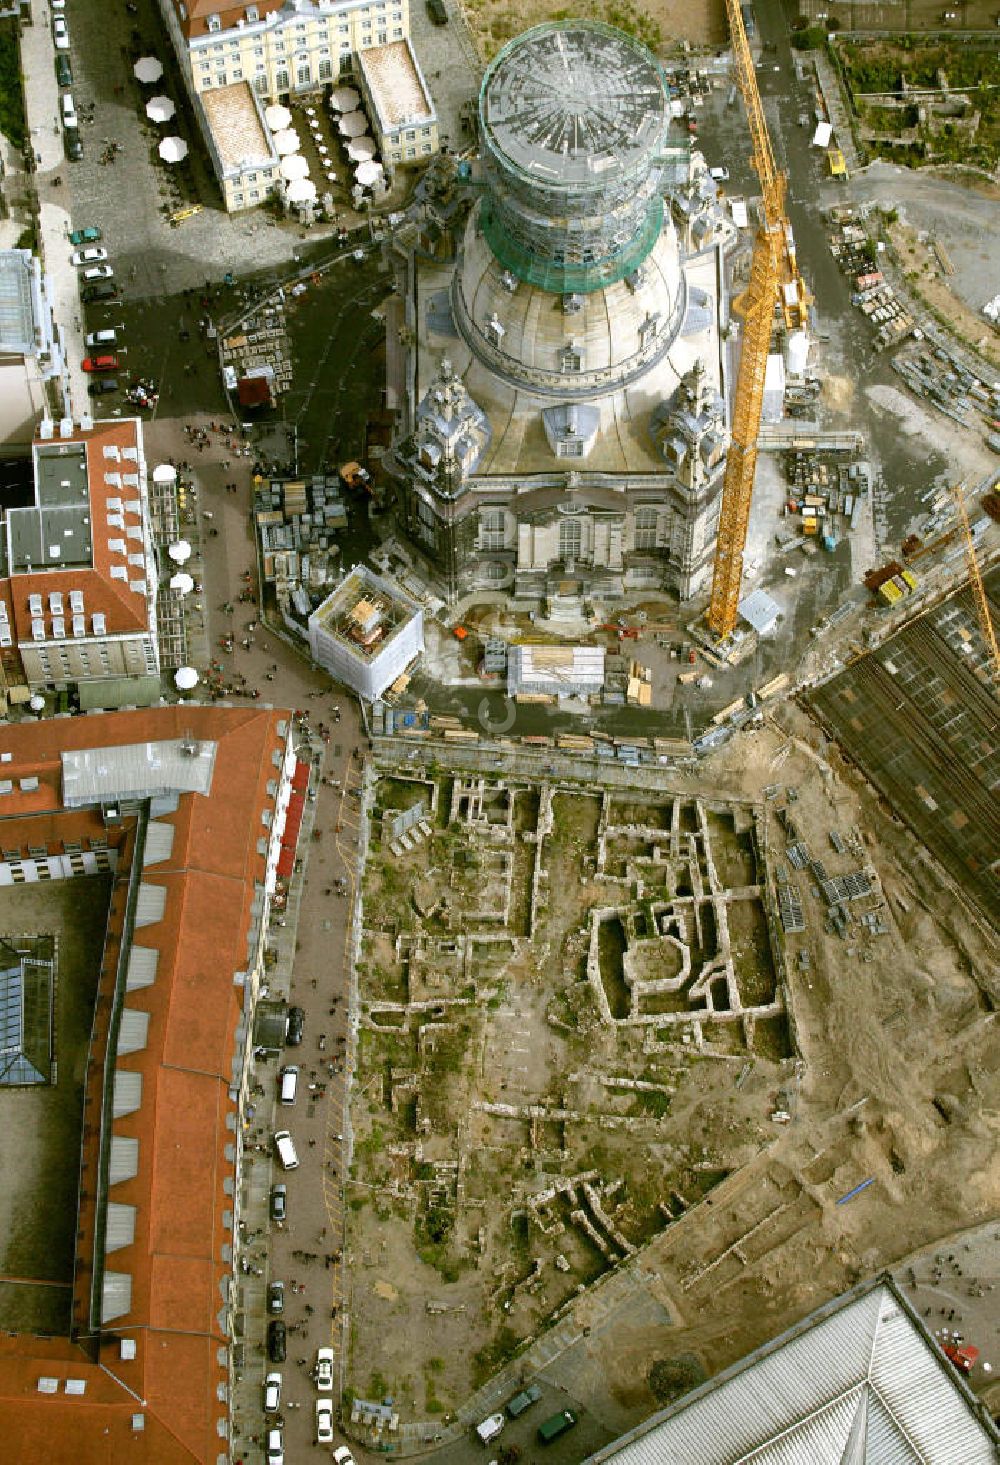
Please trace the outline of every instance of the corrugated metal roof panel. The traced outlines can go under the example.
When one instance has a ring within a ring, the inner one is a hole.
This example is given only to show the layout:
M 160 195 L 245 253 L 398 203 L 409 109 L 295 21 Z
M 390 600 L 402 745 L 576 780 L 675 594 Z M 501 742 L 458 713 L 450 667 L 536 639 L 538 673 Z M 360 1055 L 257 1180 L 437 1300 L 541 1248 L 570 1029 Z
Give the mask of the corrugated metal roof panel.
M 707 1465 L 854 1465 L 983 1465 L 996 1461 L 996 1440 L 985 1417 L 976 1413 L 961 1384 L 889 1283 L 881 1280 L 835 1301 L 656 1417 L 590 1458 L 622 1465 L 675 1465 L 689 1461 Z
M 114 1076 L 113 1105 L 113 1117 L 117 1118 L 137 1111 L 141 1105 L 142 1089 L 142 1074 L 135 1072 L 116 1069 Z
M 143 866 L 157 863 L 169 858 L 172 852 L 175 830 L 172 824 L 152 821 L 148 824 L 143 855 Z
M 122 1010 L 117 1048 L 119 1054 L 127 1054 L 143 1050 L 147 1044 L 149 1014 L 126 1008 Z
M 166 896 L 166 887 L 157 885 L 149 885 L 142 883 L 139 889 L 136 906 L 135 919 L 136 928 L 156 923 L 162 919 L 165 908 Z
M 132 1284 L 131 1274 L 106 1271 L 103 1280 L 101 1319 L 104 1324 L 124 1315 L 131 1310 Z
M 129 961 L 126 979 L 126 992 L 147 987 L 153 984 L 156 975 L 159 953 L 156 949 L 133 945 L 129 954 Z
M 138 1172 L 138 1153 L 139 1143 L 138 1139 L 115 1135 L 111 1139 L 109 1159 L 109 1185 L 113 1185 L 135 1177 Z
M 108 1202 L 107 1209 L 105 1236 L 105 1252 L 111 1252 L 133 1243 L 135 1235 L 136 1206 L 113 1202 Z

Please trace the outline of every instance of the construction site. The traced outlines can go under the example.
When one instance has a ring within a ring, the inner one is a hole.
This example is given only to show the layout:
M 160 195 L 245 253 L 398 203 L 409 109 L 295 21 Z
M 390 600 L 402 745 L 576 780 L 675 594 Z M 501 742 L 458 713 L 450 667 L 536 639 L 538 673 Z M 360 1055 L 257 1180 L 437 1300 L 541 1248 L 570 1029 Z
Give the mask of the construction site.
M 569 757 L 441 740 L 379 739 L 364 796 L 369 829 L 357 974 L 359 1029 L 353 1100 L 348 1245 L 352 1281 L 348 1387 L 356 1398 L 414 1400 L 399 1412 L 398 1428 L 433 1429 L 506 1365 L 533 1369 L 550 1331 L 619 1299 L 588 1351 L 588 1370 L 607 1370 L 592 1404 L 611 1429 L 624 1428 L 652 1406 L 645 1384 L 648 1313 L 628 1311 L 622 1292 L 651 1292 L 671 1329 L 669 1351 L 709 1350 L 714 1371 L 819 1297 L 937 1235 L 990 1214 L 999 1199 L 983 1112 L 1000 1100 L 1000 1075 L 991 1036 L 998 975 L 987 927 L 965 911 L 917 843 L 803 713 L 786 703 L 757 732 L 714 755 L 711 770 L 673 774 L 613 767 L 582 778 Z

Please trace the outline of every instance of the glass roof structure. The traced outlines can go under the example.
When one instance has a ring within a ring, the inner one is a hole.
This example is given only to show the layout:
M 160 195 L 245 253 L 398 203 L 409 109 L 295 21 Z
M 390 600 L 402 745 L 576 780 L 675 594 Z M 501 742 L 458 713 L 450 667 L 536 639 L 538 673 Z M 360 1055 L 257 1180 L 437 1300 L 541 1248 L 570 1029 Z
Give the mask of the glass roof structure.
M 26 938 L 21 949 L 16 949 L 9 941 L 0 939 L 0 1086 L 6 1087 L 46 1084 L 51 1080 L 52 1007 L 54 966 L 52 937 Z

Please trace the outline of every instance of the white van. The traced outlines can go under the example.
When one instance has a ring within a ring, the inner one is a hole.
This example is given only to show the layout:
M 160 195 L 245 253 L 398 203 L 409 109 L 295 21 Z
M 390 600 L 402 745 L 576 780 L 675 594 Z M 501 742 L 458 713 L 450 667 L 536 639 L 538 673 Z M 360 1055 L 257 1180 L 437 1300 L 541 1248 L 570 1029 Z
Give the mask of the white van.
M 503 1412 L 489 1415 L 483 1422 L 476 1426 L 476 1434 L 482 1443 L 487 1444 L 499 1436 L 505 1426 L 506 1418 Z
M 282 1105 L 291 1105 L 295 1102 L 299 1070 L 298 1065 L 288 1065 L 281 1070 L 280 1079 L 280 1101 Z
M 293 1140 L 289 1131 L 284 1130 L 274 1133 L 274 1142 L 281 1165 L 287 1171 L 298 1167 L 299 1163 Z
M 63 92 L 60 99 L 62 120 L 65 128 L 78 128 L 78 120 L 73 97 L 71 92 Z

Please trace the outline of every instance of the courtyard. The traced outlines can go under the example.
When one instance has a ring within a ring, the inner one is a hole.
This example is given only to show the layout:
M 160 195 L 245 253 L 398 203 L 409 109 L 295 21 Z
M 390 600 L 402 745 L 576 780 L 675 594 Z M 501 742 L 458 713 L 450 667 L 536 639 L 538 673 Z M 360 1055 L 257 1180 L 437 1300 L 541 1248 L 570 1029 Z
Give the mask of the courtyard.
M 57 1334 L 68 1332 L 75 1249 L 81 1137 L 83 1088 L 98 977 L 103 957 L 105 928 L 113 877 L 98 875 L 4 888 L 0 894 L 0 923 L 5 933 L 49 933 L 57 942 L 54 1014 L 54 1082 L 29 1088 L 0 1088 L 0 1171 L 5 1179 L 0 1191 L 0 1237 L 4 1238 L 0 1267 L 0 1327 Z

